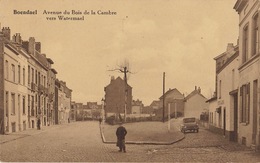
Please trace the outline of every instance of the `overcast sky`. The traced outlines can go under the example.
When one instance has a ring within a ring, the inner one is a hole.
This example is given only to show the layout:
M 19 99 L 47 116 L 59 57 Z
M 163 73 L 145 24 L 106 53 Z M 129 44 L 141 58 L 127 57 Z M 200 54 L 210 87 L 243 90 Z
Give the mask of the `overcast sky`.
M 238 35 L 238 15 L 233 8 L 237 0 L 118 0 L 55 0 L 47 0 L 43 1 L 35 0 L 0 0 L 0 16 L 1 28 L 10 26 L 12 35 L 20 32 L 23 40 L 28 40 L 30 36 L 42 43 L 42 52 L 54 61 L 53 67 L 58 71 L 57 78 L 66 82 L 68 87 L 73 90 L 72 95 L 72 100 L 84 103 L 97 101 L 99 104 L 104 94 L 104 87 L 109 84 L 111 76 L 119 76 L 124 77 L 122 73 L 108 71 L 124 64 L 125 60 L 129 62 L 131 73 L 128 82 L 133 88 L 133 99 L 142 100 L 145 105 L 149 105 L 153 100 L 157 100 L 162 94 L 163 72 L 166 72 L 166 91 L 170 88 L 176 88 L 182 93 L 187 94 L 194 90 L 195 86 L 201 87 L 203 96 L 209 97 L 214 91 L 215 69 L 215 63 L 213 58 L 222 53 L 226 50 L 227 43 L 237 43 Z M 58 15 L 49 15 L 43 14 L 44 10 L 49 11 L 79 10 L 83 12 L 87 10 L 99 11 L 97 10 L 116 12 L 116 15 L 84 15 L 84 20 L 80 21 L 72 20 L 63 21 L 57 20 L 47 20 L 46 17 L 51 16 L 55 17 Z M 37 15 L 21 15 L 13 14 L 13 10 L 23 11 L 32 10 L 37 10 Z

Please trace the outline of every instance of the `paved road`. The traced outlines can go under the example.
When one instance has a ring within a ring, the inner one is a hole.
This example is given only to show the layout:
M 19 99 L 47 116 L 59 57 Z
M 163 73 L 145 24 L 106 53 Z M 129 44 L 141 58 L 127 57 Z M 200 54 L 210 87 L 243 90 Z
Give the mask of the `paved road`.
M 237 162 L 260 162 L 259 152 L 258 154 L 242 146 L 226 141 L 221 137 L 202 129 L 199 133 L 190 133 L 186 134 L 186 138 L 182 141 L 172 145 L 136 145 L 132 144 L 127 145 L 127 153 L 120 153 L 114 144 L 104 144 L 102 142 L 99 130 L 98 122 L 77 122 L 59 126 L 53 128 L 19 139 L 0 144 L 0 155 L 1 161 L 5 161 L 12 162 L 16 161 L 20 162 L 24 161 L 29 162 L 96 162 L 165 162 L 231 162 L 229 161 Z

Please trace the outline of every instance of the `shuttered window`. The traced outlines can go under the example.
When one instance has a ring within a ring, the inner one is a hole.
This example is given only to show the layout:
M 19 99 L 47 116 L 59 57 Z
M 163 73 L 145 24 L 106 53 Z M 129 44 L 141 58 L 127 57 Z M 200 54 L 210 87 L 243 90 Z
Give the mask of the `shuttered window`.
M 244 84 L 241 88 L 240 86 L 240 122 L 245 123 L 247 123 L 248 125 L 250 118 L 250 83 L 249 83 L 245 85 Z

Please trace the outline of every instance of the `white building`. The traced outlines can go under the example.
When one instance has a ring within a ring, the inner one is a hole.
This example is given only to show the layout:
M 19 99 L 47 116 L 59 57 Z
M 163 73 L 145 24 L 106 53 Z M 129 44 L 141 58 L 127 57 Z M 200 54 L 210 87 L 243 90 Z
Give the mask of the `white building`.
M 208 113 L 208 103 L 206 103 L 207 99 L 201 93 L 201 88 L 196 86 L 195 85 L 195 90 L 192 91 L 189 95 L 185 97 L 184 110 L 184 117 L 195 117 L 196 119 L 200 119 L 200 115 L 203 113 Z
M 228 140 L 237 141 L 238 129 L 238 123 L 237 125 L 238 115 L 237 101 L 238 95 L 238 58 L 239 54 L 238 50 L 238 46 L 234 46 L 229 43 L 225 52 L 214 58 L 216 61 L 216 99 L 211 101 L 213 108 L 211 106 L 209 115 L 210 119 L 209 127 L 211 131 L 218 133 L 226 137 Z
M 260 149 L 260 98 L 260 83 L 259 85 L 260 77 L 260 39 L 259 32 L 260 18 L 259 14 L 260 10 L 260 4 L 259 0 L 237 0 L 234 9 L 238 12 L 239 16 L 239 65 L 238 69 L 239 73 L 238 107 L 239 109 L 238 124 L 238 142 L 247 146 Z
M 4 116 L 3 123 L 4 133 L 8 133 L 26 130 L 28 126 L 28 121 L 27 117 L 28 113 L 27 108 L 28 107 L 27 98 L 28 91 L 27 86 L 27 69 L 28 65 L 27 61 L 29 56 L 21 47 L 21 42 L 22 42 L 20 34 L 13 35 L 13 40 L 10 40 L 10 28 L 2 28 L 2 32 L 5 38 L 1 43 L 3 46 L 4 73 Z

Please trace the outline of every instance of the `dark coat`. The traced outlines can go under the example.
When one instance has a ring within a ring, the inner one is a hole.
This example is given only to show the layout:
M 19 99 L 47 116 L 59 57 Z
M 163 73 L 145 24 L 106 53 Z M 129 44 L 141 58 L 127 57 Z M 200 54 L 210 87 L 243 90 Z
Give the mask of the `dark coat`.
M 126 136 L 127 132 L 125 128 L 126 127 L 121 126 L 117 128 L 116 135 L 119 140 L 121 140 L 125 139 L 125 134 Z

